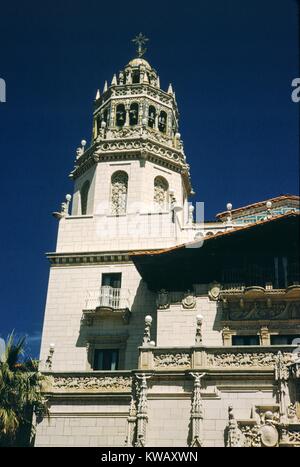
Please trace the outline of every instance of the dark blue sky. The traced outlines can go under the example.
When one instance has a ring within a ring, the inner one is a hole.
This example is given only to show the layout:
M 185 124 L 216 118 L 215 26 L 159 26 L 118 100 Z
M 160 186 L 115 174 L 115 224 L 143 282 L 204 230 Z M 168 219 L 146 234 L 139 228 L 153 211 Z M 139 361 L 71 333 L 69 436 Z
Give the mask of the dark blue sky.
M 230 200 L 234 207 L 281 194 L 299 192 L 299 150 L 298 119 L 299 105 L 291 101 L 291 80 L 299 75 L 297 16 L 296 0 L 208 0 L 177 2 L 119 2 L 82 1 L 29 0 L 25 2 L 7 1 L 1 5 L 0 56 L 0 77 L 7 81 L 7 103 L 0 103 L 0 150 L 2 174 L 0 188 L 1 202 L 1 318 L 0 335 L 5 336 L 14 328 L 18 333 L 29 335 L 28 349 L 36 356 L 42 324 L 48 277 L 48 264 L 43 252 L 55 250 L 57 223 L 50 213 L 58 209 L 65 194 L 72 191 L 72 185 L 67 176 L 73 166 L 75 151 L 81 139 L 91 139 L 92 102 L 97 89 L 135 55 L 131 38 L 142 30 L 150 39 L 146 57 L 159 72 L 162 86 L 166 89 L 169 81 L 173 83 L 180 111 L 182 135 L 198 201 L 205 201 L 205 218 L 212 219 Z

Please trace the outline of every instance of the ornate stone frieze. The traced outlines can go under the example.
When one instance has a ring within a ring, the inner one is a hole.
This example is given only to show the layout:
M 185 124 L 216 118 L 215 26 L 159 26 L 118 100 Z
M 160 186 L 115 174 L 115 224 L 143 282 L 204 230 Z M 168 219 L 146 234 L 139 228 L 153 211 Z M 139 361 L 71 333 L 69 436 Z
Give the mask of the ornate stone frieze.
M 245 320 L 264 320 L 287 319 L 300 319 L 300 302 L 283 302 L 285 301 L 277 302 L 262 301 L 250 302 L 241 300 L 238 302 L 227 302 L 225 306 L 224 305 L 222 320 L 236 320 L 240 321 Z
M 282 444 L 287 444 L 297 446 L 299 447 L 300 445 L 300 431 L 291 430 L 289 429 L 283 428 L 282 431 Z
M 274 367 L 276 356 L 275 352 L 245 352 L 241 353 L 216 353 L 208 355 L 208 362 L 210 366 L 219 367 L 236 367 L 240 368 L 247 367 Z M 284 353 L 283 356 L 284 361 L 287 363 L 291 361 L 292 353 Z
M 118 376 L 52 376 L 48 378 L 47 392 L 59 392 L 82 391 L 97 390 L 97 392 L 127 392 L 131 390 L 132 381 L 132 377 Z
M 185 353 L 170 353 L 166 354 L 154 355 L 154 367 L 157 368 L 167 368 L 172 367 L 189 368 L 191 364 L 191 357 L 189 354 Z

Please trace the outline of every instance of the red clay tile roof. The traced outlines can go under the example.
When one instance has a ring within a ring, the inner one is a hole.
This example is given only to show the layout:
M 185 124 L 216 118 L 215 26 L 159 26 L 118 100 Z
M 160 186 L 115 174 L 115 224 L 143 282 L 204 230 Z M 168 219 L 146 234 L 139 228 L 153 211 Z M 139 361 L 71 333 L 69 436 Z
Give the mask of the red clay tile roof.
M 147 250 L 136 252 L 131 253 L 130 256 L 158 255 L 162 253 L 170 252 L 176 250 L 185 248 L 202 241 L 206 242 L 214 240 L 221 237 L 228 236 L 232 235 L 239 231 L 243 231 L 248 230 L 255 227 L 269 223 L 274 222 L 280 219 L 294 217 L 300 217 L 300 212 L 296 212 L 292 211 L 281 215 L 274 216 L 268 219 L 259 220 L 253 223 L 250 223 L 244 226 L 237 227 L 221 232 L 217 233 L 214 235 L 202 238 L 188 243 L 184 243 L 176 246 L 158 250 Z
M 231 213 L 238 213 L 239 211 L 243 211 L 252 208 L 263 206 L 265 206 L 267 201 L 271 201 L 272 203 L 277 202 L 279 202 L 285 200 L 289 200 L 298 201 L 300 204 L 300 197 L 296 195 L 286 194 L 279 196 L 262 201 L 261 201 L 251 204 L 237 208 L 231 210 Z M 228 211 L 224 211 L 222 212 L 217 214 L 216 217 L 218 218 L 222 217 L 226 215 L 228 216 Z

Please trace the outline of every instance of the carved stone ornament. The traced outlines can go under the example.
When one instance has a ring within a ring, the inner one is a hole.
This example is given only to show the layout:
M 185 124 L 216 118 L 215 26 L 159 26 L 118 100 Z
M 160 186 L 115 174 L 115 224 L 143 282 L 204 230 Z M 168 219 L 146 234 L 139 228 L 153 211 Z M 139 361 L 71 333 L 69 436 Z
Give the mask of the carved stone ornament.
M 277 446 L 279 438 L 278 430 L 272 425 L 270 424 L 264 424 L 260 429 L 261 441 L 263 446 L 268 447 L 273 447 Z
M 208 294 L 210 299 L 214 301 L 217 301 L 219 297 L 221 289 L 220 283 L 214 282 L 210 284 L 209 285 Z
M 181 367 L 189 368 L 191 364 L 191 358 L 189 354 L 185 353 L 178 353 L 176 354 L 167 354 L 155 355 L 154 360 L 154 365 L 156 368 L 177 367 Z
M 248 353 L 217 353 L 208 355 L 208 361 L 211 366 L 222 367 L 274 367 L 276 356 L 275 352 Z M 292 353 L 284 353 L 283 358 L 286 363 L 290 362 L 292 357 Z
M 233 407 L 229 405 L 228 410 L 228 416 L 229 420 L 227 428 L 227 438 L 226 447 L 242 447 L 246 444 L 246 439 L 244 435 L 240 429 L 239 428 L 236 420 L 234 416 Z
M 170 304 L 169 298 L 169 294 L 167 290 L 163 289 L 162 289 L 158 292 L 157 305 L 159 309 L 165 309 L 169 308 Z
M 194 309 L 196 305 L 196 300 L 195 296 L 188 291 L 184 298 L 183 297 L 182 303 L 182 307 L 185 309 Z
M 106 376 L 105 377 L 89 376 L 54 376 L 47 379 L 49 384 L 47 389 L 57 391 L 57 390 L 68 391 L 81 391 L 96 390 L 100 392 L 114 392 L 131 391 L 132 377 L 114 376 L 110 377 Z

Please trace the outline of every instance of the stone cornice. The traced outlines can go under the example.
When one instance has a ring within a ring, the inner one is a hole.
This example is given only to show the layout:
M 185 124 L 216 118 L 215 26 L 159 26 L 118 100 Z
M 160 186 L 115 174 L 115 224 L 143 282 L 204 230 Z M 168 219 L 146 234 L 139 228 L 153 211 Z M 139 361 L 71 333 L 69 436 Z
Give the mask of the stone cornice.
M 147 160 L 182 174 L 189 181 L 189 167 L 184 161 L 184 157 L 182 151 L 171 147 L 166 144 L 155 140 L 154 137 L 149 136 L 144 139 L 140 137 L 132 138 L 112 139 L 108 140 L 104 139 L 94 145 L 78 159 L 77 163 L 74 169 L 70 174 L 70 178 L 74 180 L 81 175 L 96 163 L 101 162 L 105 162 L 115 160 Z
M 128 252 L 114 252 L 102 253 L 97 252 L 75 253 L 64 253 L 55 252 L 51 253 L 45 253 L 50 262 L 51 266 L 88 266 L 92 264 L 115 263 L 132 263 Z
M 110 252 L 68 252 L 52 252 L 46 253 L 46 257 L 49 259 L 51 266 L 64 266 L 62 267 L 71 266 L 86 266 L 98 264 L 117 263 L 131 263 L 132 261 L 130 257 L 132 251 L 112 251 Z

